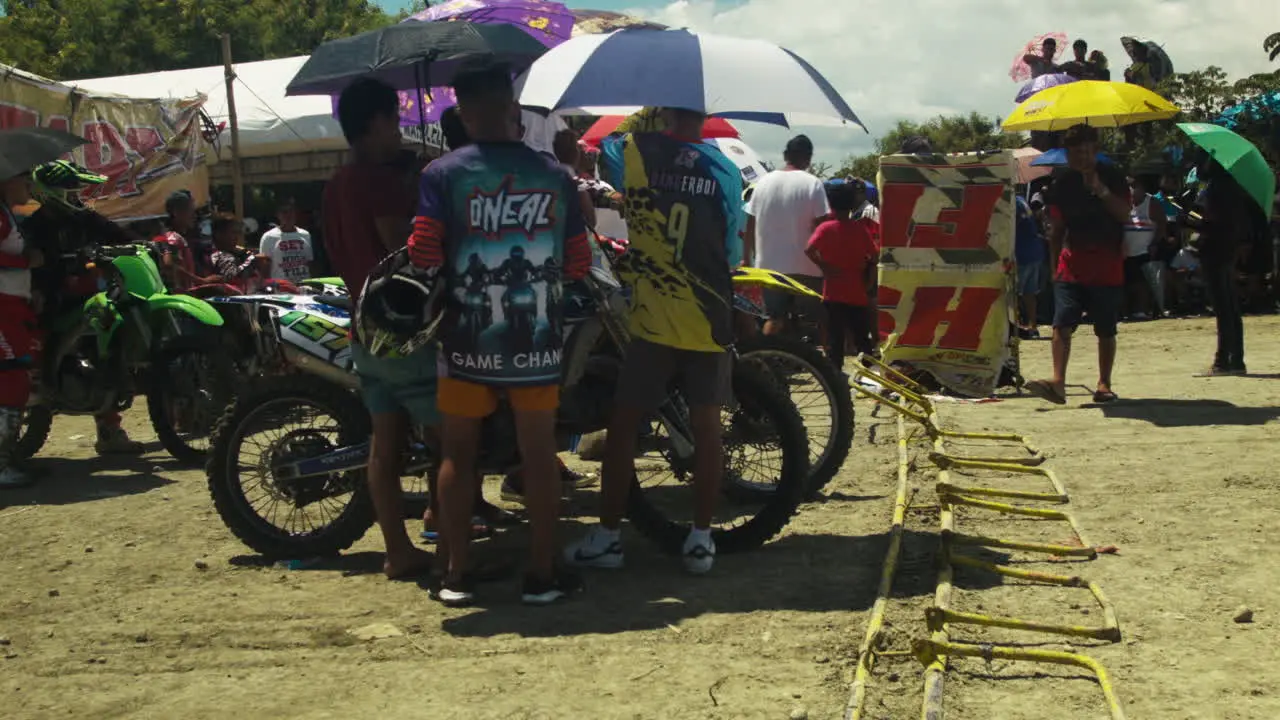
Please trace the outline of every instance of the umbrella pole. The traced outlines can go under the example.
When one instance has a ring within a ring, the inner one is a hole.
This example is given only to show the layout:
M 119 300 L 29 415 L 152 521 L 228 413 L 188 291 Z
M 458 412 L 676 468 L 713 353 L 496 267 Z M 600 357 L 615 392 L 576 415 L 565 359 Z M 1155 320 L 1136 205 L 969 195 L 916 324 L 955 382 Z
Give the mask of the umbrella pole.
M 420 140 L 424 161 L 427 158 L 428 148 L 426 141 L 426 130 L 425 109 L 424 104 L 429 95 L 429 91 L 424 85 L 424 75 L 429 77 L 429 73 L 422 72 L 428 63 L 424 60 L 421 64 L 415 65 L 415 80 L 418 87 L 419 97 L 417 101 L 420 126 Z
M 234 97 L 234 81 L 236 77 L 232 64 L 231 43 L 231 34 L 224 33 L 221 38 L 225 85 L 228 106 L 229 124 L 231 136 L 233 193 L 235 214 L 237 223 L 243 223 L 244 213 L 244 192 L 240 160 L 240 151 L 237 114 Z

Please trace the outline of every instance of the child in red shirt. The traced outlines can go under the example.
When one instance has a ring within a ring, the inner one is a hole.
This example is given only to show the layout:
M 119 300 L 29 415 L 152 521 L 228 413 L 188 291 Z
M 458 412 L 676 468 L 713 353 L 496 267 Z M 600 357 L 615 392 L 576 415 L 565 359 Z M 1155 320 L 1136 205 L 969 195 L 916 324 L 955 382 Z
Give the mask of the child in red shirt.
M 865 187 L 861 181 L 830 180 L 825 185 L 828 201 L 835 219 L 826 221 L 816 228 L 806 247 L 806 254 L 823 272 L 823 303 L 827 311 L 828 356 L 843 371 L 846 335 L 851 334 L 858 352 L 871 354 L 875 349 L 872 331 L 874 318 L 870 307 L 876 280 L 878 251 L 874 238 L 874 221 L 866 218 L 853 219 L 852 213 L 864 203 Z

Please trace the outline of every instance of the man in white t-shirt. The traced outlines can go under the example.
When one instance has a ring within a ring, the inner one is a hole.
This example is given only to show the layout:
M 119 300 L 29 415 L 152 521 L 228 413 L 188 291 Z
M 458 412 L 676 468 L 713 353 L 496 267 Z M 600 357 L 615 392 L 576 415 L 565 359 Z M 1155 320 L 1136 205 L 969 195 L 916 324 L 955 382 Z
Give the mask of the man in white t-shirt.
M 284 200 L 277 209 L 277 227 L 271 228 L 262 235 L 259 252 L 269 258 L 270 266 L 267 277 L 273 279 L 283 279 L 296 283 L 308 279 L 312 275 L 314 263 L 314 251 L 310 233 L 306 230 L 296 226 L 296 206 L 292 200 Z
M 813 145 L 808 137 L 799 134 L 788 142 L 784 151 L 785 168 L 770 173 L 757 183 L 746 208 L 748 215 L 744 253 L 747 262 L 757 267 L 784 273 L 820 293 L 822 285 L 821 271 L 804 253 L 813 230 L 826 218 L 830 211 L 822 181 L 807 171 L 812 161 Z M 780 291 L 765 291 L 765 303 L 769 318 L 765 326 L 765 334 L 778 334 L 786 330 L 786 317 L 793 309 L 798 296 Z M 821 318 L 821 307 L 816 302 L 800 309 Z

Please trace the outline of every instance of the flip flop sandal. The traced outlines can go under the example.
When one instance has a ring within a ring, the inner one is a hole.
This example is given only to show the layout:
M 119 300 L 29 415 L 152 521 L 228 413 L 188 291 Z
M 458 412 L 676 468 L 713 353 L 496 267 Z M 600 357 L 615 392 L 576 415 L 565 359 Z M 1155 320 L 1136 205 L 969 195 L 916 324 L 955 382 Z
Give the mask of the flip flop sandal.
M 1095 391 L 1092 398 L 1094 403 L 1101 404 L 1111 403 L 1119 399 L 1119 396 L 1115 393 L 1111 391 Z
M 487 524 L 494 528 L 503 528 L 516 527 L 523 523 L 523 518 L 520 514 L 496 506 L 492 506 L 487 510 L 488 514 L 481 516 Z
M 1049 382 L 1042 380 L 1036 380 L 1028 383 L 1024 386 L 1028 393 L 1036 397 L 1054 404 L 1063 405 L 1067 403 L 1065 396 L 1059 393 Z
M 472 518 L 472 540 L 483 539 L 494 536 L 494 528 L 483 518 L 476 516 Z M 439 541 L 439 535 L 438 531 L 424 529 L 420 534 L 420 538 L 427 543 L 435 543 Z

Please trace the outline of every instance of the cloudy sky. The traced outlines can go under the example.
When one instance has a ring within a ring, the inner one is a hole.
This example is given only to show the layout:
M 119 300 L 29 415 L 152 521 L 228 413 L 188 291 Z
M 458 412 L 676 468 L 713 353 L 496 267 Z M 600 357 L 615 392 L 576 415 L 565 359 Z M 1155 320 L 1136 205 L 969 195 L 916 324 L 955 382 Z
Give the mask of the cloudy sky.
M 1082 37 L 1109 57 L 1115 78 L 1128 62 L 1118 39 L 1125 34 L 1161 42 L 1179 71 L 1219 64 L 1233 77 L 1280 68 L 1268 60 L 1260 45 L 1267 33 L 1280 32 L 1280 0 L 1079 0 L 1051 3 L 1028 0 L 665 0 L 570 0 L 567 5 L 621 11 L 649 17 L 670 26 L 727 35 L 766 39 L 789 48 L 809 61 L 831 81 L 870 129 L 870 137 L 857 129 L 816 129 L 806 132 L 814 139 L 819 160 L 837 163 L 849 154 L 868 151 L 874 137 L 887 131 L 899 119 L 926 120 L 939 114 L 976 111 L 995 117 L 1009 113 L 1017 86 L 1007 75 L 1015 55 L 1028 39 L 1043 32 L 1062 31 L 1072 40 Z M 777 159 L 789 132 L 752 123 L 741 123 L 745 139 L 764 156 Z

